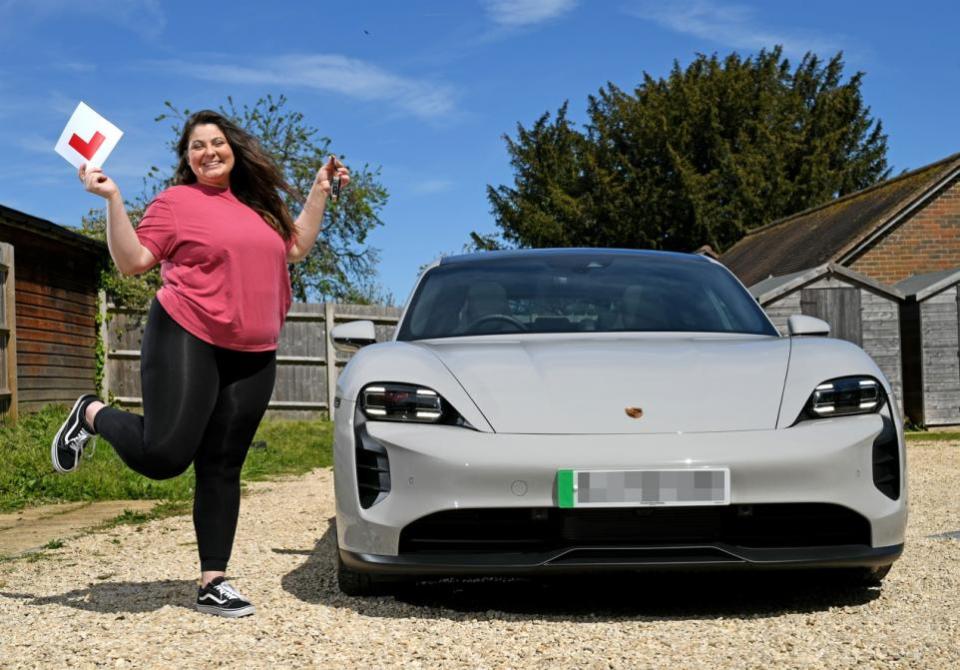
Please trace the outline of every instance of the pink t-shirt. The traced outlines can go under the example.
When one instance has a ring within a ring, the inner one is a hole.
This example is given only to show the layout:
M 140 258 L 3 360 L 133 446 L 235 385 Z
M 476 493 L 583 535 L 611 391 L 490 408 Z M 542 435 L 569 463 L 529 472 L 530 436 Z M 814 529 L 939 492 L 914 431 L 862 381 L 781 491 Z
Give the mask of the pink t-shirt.
M 286 257 L 294 239 L 287 242 L 252 209 L 239 201 L 230 190 L 192 184 L 174 186 L 162 192 L 150 203 L 136 232 L 141 242 L 161 263 L 162 286 L 156 296 L 166 312 L 187 331 L 204 341 L 222 348 L 251 352 L 275 350 L 286 314 L 291 304 L 291 290 Z

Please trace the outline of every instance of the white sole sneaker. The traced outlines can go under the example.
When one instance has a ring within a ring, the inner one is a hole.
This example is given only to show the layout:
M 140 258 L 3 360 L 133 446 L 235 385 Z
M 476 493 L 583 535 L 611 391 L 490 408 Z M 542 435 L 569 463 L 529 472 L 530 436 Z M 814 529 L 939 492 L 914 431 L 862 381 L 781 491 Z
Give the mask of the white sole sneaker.
M 96 400 L 96 396 L 85 394 L 78 398 L 51 443 L 51 461 L 56 472 L 63 473 L 71 472 L 77 469 L 85 442 L 94 436 L 84 429 L 80 414 L 81 407 L 91 400 Z M 66 444 L 71 438 L 75 439 L 77 435 L 81 437 L 80 449 L 74 451 L 74 458 L 72 466 L 62 464 L 59 451 L 67 448 Z
M 196 609 L 201 612 L 214 615 L 230 618 L 237 618 L 251 615 L 255 613 L 255 608 L 252 604 L 244 607 L 235 609 L 226 609 L 213 605 L 196 604 Z

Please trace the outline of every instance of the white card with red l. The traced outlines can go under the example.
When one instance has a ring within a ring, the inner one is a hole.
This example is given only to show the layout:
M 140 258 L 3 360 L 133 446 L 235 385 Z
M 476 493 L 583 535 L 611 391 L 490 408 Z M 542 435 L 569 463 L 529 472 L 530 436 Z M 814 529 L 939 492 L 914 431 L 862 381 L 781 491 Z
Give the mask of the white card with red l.
M 70 118 L 54 149 L 77 169 L 85 164 L 91 167 L 101 167 L 124 133 L 81 101 Z

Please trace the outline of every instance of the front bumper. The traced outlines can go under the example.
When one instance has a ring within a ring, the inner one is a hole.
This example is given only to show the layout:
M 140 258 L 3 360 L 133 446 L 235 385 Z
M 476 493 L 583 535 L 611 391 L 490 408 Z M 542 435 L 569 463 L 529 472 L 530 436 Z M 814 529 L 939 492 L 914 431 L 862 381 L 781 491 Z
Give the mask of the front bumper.
M 391 485 L 388 495 L 365 510 L 360 504 L 355 466 L 354 404 L 343 402 L 336 416 L 335 461 L 338 542 L 344 562 L 355 569 L 427 573 L 494 573 L 652 565 L 759 566 L 865 566 L 890 564 L 902 550 L 906 520 L 906 488 L 902 480 L 899 499 L 892 500 L 877 489 L 872 480 L 872 444 L 881 429 L 881 417 L 873 415 L 811 421 L 781 430 L 686 434 L 606 435 L 537 435 L 488 433 L 447 426 L 368 422 L 365 430 L 388 453 Z M 514 508 L 556 508 L 556 474 L 559 469 L 627 469 L 725 467 L 731 470 L 731 505 L 745 506 L 784 503 L 820 503 L 847 508 L 869 523 L 868 540 L 854 545 L 753 548 L 716 542 L 699 545 L 684 542 L 679 553 L 672 544 L 639 547 L 626 543 L 558 546 L 535 552 L 412 554 L 401 550 L 401 531 L 416 520 L 447 510 Z M 902 436 L 899 440 L 900 464 L 905 464 Z
M 387 556 L 339 550 L 340 558 L 347 567 L 356 571 L 398 575 L 516 575 L 629 570 L 633 571 L 679 569 L 741 569 L 745 568 L 778 569 L 874 567 L 889 565 L 902 554 L 903 545 L 875 548 L 858 545 L 788 548 L 748 548 L 714 543 L 709 546 L 666 546 L 647 548 L 604 547 L 574 548 L 536 554 L 522 553 L 418 555 Z

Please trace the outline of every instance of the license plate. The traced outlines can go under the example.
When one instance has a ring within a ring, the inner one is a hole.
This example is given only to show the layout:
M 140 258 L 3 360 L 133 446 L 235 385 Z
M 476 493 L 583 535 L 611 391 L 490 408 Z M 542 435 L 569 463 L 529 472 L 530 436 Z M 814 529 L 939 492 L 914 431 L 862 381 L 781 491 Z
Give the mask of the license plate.
M 557 474 L 557 494 L 558 506 L 562 508 L 591 507 L 729 505 L 730 501 L 730 477 L 728 468 L 689 469 L 626 470 L 559 470 Z

